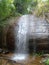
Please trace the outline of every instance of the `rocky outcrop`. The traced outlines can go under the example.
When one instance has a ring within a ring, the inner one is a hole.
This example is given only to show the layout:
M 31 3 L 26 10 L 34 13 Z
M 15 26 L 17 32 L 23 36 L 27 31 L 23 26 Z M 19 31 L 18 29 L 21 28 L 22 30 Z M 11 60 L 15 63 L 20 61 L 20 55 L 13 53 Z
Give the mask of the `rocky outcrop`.
M 14 50 L 15 48 L 15 35 L 16 34 L 16 35 L 17 37 L 17 33 L 16 33 L 15 32 L 15 29 L 18 33 L 18 29 L 19 31 L 22 35 L 25 34 L 23 35 L 27 34 L 28 45 L 30 46 L 28 46 L 30 50 L 34 49 L 33 48 L 33 42 L 34 44 L 33 40 L 36 39 L 36 43 L 37 47 L 36 45 L 37 50 L 45 50 L 46 49 L 47 51 L 49 43 L 47 42 L 48 40 L 47 41 L 48 37 L 49 29 L 48 31 L 49 27 L 47 25 L 48 23 L 44 20 L 36 17 L 32 15 L 23 15 L 22 17 L 18 18 L 18 22 L 17 19 L 13 24 L 9 26 L 7 33 L 6 40 L 7 46 L 9 50 Z M 21 42 L 23 40 L 22 38 Z M 44 43 L 43 41 L 44 39 Z M 46 43 L 45 41 L 46 39 Z M 46 25 L 46 26 L 45 27 L 45 25 Z M 20 28 L 21 29 L 19 29 L 19 28 Z M 37 32 L 38 32 L 38 33 L 37 34 Z M 21 37 L 20 36 L 20 38 L 21 38 Z M 23 38 L 24 38 L 24 37 L 23 36 Z M 16 39 L 17 39 L 18 38 L 16 38 Z M 31 51 L 31 52 L 32 52 L 33 51 Z
M 15 40 L 13 31 L 13 27 L 11 26 L 10 26 L 7 32 L 6 38 L 7 48 L 10 50 L 14 50 L 15 48 Z

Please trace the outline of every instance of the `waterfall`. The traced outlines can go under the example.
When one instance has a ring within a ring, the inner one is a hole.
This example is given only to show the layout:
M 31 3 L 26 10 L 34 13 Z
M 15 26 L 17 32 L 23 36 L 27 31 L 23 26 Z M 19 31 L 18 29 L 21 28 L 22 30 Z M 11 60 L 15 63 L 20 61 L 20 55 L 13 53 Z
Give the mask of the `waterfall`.
M 27 17 L 25 19 L 23 16 L 23 20 L 21 17 L 19 20 L 18 27 L 19 25 L 17 36 L 17 43 L 16 41 L 17 47 L 17 53 L 22 53 L 23 54 L 27 53 L 27 36 L 28 28 L 28 24 L 27 20 L 28 22 Z
M 15 31 L 14 35 L 15 33 L 15 53 L 16 53 L 13 58 L 15 60 L 25 60 L 23 59 L 27 58 L 28 54 L 28 39 L 33 39 L 35 41 L 31 44 L 33 44 L 33 51 L 34 49 L 33 53 L 36 53 L 36 44 L 35 39 L 38 38 L 44 38 L 48 36 L 48 28 L 44 25 L 47 25 L 46 21 L 36 17 L 32 15 L 23 15 L 23 16 L 19 18 L 18 22 L 17 26 L 18 24 L 18 28 L 16 25 L 15 29 L 14 33 Z
M 16 60 L 24 60 L 28 55 L 28 44 L 27 46 L 28 42 L 27 43 L 28 39 L 27 41 L 28 28 L 28 21 L 27 16 L 24 17 L 23 15 L 18 21 L 18 31 L 16 26 L 15 28 L 15 50 L 16 56 L 15 54 L 13 59 Z

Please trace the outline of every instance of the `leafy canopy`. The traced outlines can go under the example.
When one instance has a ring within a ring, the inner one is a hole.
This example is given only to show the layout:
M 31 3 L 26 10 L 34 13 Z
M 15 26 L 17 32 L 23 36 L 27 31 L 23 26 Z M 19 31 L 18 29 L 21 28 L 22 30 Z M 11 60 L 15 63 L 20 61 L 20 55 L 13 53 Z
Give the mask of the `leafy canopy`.
M 38 3 L 36 7 L 35 12 L 38 16 L 44 15 L 45 13 L 49 13 L 49 0 L 38 0 Z
M 0 20 L 5 19 L 7 17 L 12 14 L 13 10 L 15 9 L 14 4 L 13 5 L 14 0 L 0 0 Z

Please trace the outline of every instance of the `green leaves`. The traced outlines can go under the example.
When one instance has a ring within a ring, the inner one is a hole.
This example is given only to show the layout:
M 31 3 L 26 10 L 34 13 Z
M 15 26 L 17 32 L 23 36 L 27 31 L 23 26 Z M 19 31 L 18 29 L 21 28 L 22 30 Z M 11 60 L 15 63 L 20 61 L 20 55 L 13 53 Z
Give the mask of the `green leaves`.
M 38 2 L 35 12 L 37 16 L 42 16 L 46 13 L 49 12 L 49 3 L 48 5 L 49 1 L 49 0 L 38 0 Z
M 14 5 L 15 3 L 16 8 L 16 12 L 20 13 L 21 14 L 27 14 L 32 11 L 30 10 L 34 8 L 35 8 L 37 4 L 37 0 L 15 0 Z M 28 12 L 28 10 L 29 10 L 29 11 Z
M 46 0 L 44 3 L 44 0 L 0 0 L 0 20 L 5 19 L 5 18 L 10 16 L 11 15 L 15 12 L 20 14 L 24 14 L 33 13 L 37 14 L 38 16 L 43 14 L 43 12 L 46 13 L 44 12 L 49 12 L 49 0 Z M 16 12 L 15 10 L 16 7 Z M 14 5 L 15 5 L 15 6 L 14 7 Z
M 44 63 L 45 65 L 49 65 L 49 58 L 47 59 L 46 59 Z
M 15 8 L 14 3 L 13 5 L 14 0 L 1 0 L 0 3 L 0 20 L 4 19 L 12 14 L 12 13 Z

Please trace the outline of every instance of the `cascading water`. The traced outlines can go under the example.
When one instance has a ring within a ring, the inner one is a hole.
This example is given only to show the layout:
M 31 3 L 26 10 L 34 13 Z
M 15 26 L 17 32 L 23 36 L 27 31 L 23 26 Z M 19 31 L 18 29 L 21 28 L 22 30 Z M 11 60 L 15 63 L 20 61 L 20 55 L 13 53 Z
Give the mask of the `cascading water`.
M 15 41 L 16 49 L 15 47 L 16 56 L 15 54 L 13 59 L 16 60 L 24 60 L 28 55 L 28 46 L 27 48 L 28 44 L 27 46 L 27 40 L 28 28 L 28 20 L 26 16 L 24 17 L 23 15 L 22 18 L 19 19 L 18 24 L 18 31 L 16 27 L 15 29 Z
M 27 37 L 28 29 L 28 25 L 27 18 L 22 18 L 24 19 L 20 18 L 19 21 L 18 25 L 19 27 L 17 35 L 17 53 L 22 53 L 23 54 L 27 53 Z M 24 21 L 24 22 L 23 23 L 23 21 Z
M 28 40 L 33 38 L 34 41 L 33 44 L 34 49 L 33 47 L 34 52 L 32 53 L 36 53 L 36 44 L 35 39 L 38 38 L 44 38 L 48 36 L 48 28 L 44 25 L 47 25 L 47 22 L 46 21 L 36 17 L 32 15 L 24 15 L 21 17 L 20 18 L 18 21 L 18 25 L 17 23 L 18 27 L 18 29 L 16 25 L 15 29 L 14 33 L 15 31 L 14 35 L 15 33 L 15 47 L 16 45 L 15 52 L 17 54 L 14 55 L 13 60 L 25 60 L 25 59 L 28 55 Z

